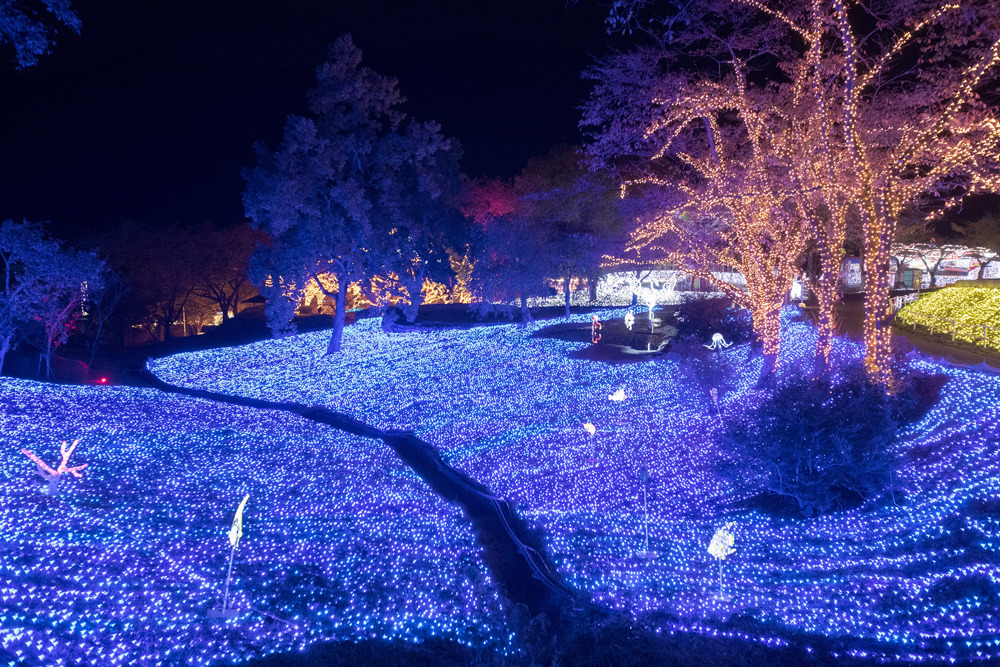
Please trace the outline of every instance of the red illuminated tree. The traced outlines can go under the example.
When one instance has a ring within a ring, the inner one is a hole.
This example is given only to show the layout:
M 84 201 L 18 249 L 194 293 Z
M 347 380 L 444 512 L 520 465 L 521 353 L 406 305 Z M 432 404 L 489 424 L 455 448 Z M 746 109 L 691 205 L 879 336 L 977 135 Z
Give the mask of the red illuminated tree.
M 522 324 L 533 321 L 527 302 L 528 298 L 548 294 L 547 280 L 549 268 L 550 254 L 548 230 L 527 214 L 512 185 L 496 181 L 482 181 L 468 185 L 462 210 L 474 222 L 471 249 L 473 271 L 470 285 L 473 297 L 473 308 L 483 314 L 498 312 L 514 317 L 514 309 L 510 304 L 519 303 Z

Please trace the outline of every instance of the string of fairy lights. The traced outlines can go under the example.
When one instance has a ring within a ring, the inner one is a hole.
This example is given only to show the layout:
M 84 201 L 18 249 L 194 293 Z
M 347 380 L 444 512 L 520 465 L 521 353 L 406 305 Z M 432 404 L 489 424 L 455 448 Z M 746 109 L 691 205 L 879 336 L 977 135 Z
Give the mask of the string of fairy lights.
M 545 548 L 568 584 L 600 605 L 625 610 L 663 633 L 697 632 L 783 646 L 797 632 L 843 640 L 845 654 L 884 659 L 1000 658 L 1000 567 L 992 555 L 1000 544 L 1000 510 L 992 500 L 1000 489 L 998 377 L 912 358 L 914 370 L 949 375 L 938 405 L 900 437 L 896 501 L 812 519 L 776 519 L 745 508 L 745 492 L 717 475 L 714 432 L 755 404 L 760 360 L 746 344 L 712 352 L 700 362 L 667 353 L 644 363 L 609 365 L 567 356 L 579 344 L 531 336 L 533 329 L 511 325 L 388 335 L 372 320 L 347 328 L 342 355 L 324 356 L 324 333 L 158 359 L 152 368 L 163 380 L 192 387 L 331 407 L 381 428 L 413 429 L 457 467 L 505 499 L 543 536 Z M 380 442 L 357 438 L 287 415 L 181 398 L 125 387 L 56 387 L 3 377 L 0 388 L 6 422 L 0 460 L 0 544 L 0 644 L 7 655 L 32 665 L 225 664 L 326 639 L 449 637 L 470 645 L 507 646 L 511 630 L 498 621 L 499 600 L 460 510 L 438 498 Z M 65 480 L 58 499 L 42 494 L 21 446 L 55 462 L 59 441 L 80 438 L 73 464 L 89 464 L 82 478 Z M 210 621 L 205 613 L 221 600 L 233 510 L 245 493 L 250 495 L 230 590 L 234 605 L 248 611 L 229 621 Z M 782 364 L 807 363 L 813 356 L 815 333 L 788 309 L 783 319 Z M 720 565 L 706 549 L 717 528 L 732 520 L 736 551 L 723 563 L 727 599 L 716 599 Z M 649 549 L 658 556 L 645 559 L 642 468 L 649 470 Z M 838 339 L 833 352 L 838 361 L 861 358 L 860 344 Z M 735 627 L 725 622 L 736 614 L 759 624 Z M 625 315 L 624 308 L 598 312 L 602 320 Z M 590 314 L 571 318 L 587 327 Z

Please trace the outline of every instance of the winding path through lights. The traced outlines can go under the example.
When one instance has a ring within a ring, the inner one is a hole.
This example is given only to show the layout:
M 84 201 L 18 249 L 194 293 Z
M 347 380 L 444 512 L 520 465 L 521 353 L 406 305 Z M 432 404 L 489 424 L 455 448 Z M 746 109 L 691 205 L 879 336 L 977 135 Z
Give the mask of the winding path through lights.
M 1000 568 L 995 555 L 1000 542 L 1000 413 L 998 377 L 912 357 L 912 369 L 949 376 L 937 405 L 896 443 L 901 460 L 896 501 L 809 520 L 778 520 L 741 508 L 749 492 L 717 476 L 713 437 L 721 423 L 710 390 L 716 387 L 722 420 L 736 419 L 756 403 L 760 360 L 740 344 L 700 362 L 667 354 L 642 364 L 610 365 L 566 356 L 576 345 L 510 326 L 385 335 L 372 320 L 345 329 L 343 354 L 325 358 L 323 333 L 165 358 L 152 364 L 156 375 L 175 384 L 241 396 L 311 404 L 350 415 L 383 431 L 409 430 L 438 447 L 447 461 L 513 504 L 521 518 L 537 529 L 565 582 L 603 606 L 624 610 L 661 631 L 724 634 L 779 646 L 800 633 L 825 635 L 853 656 L 896 659 L 1000 658 Z M 503 646 L 510 638 L 495 589 L 484 571 L 471 528 L 456 508 L 440 499 L 382 443 L 322 428 L 295 416 L 258 409 L 214 404 L 125 387 L 65 387 L 0 378 L 0 407 L 5 417 L 0 452 L 0 545 L 0 658 L 48 665 L 223 664 L 332 639 L 451 637 L 467 644 Z M 81 439 L 73 460 L 92 465 L 55 500 L 39 492 L 32 464 L 18 449 L 48 452 L 54 442 Z M 230 590 L 250 613 L 229 621 L 207 621 L 204 613 L 221 600 L 232 508 L 248 492 L 253 499 Z M 716 600 L 718 564 L 707 549 L 716 527 L 737 520 L 739 551 L 726 559 L 725 579 L 732 601 Z M 813 331 L 785 318 L 784 363 L 811 362 Z M 641 468 L 648 472 L 650 560 L 635 555 L 644 545 Z M 838 340 L 835 358 L 860 359 L 859 345 Z M 603 321 L 625 315 L 620 308 L 599 313 Z M 619 388 L 626 396 L 620 403 L 607 398 Z M 739 616 L 739 630 L 725 622 Z M 580 424 L 595 425 L 593 437 Z

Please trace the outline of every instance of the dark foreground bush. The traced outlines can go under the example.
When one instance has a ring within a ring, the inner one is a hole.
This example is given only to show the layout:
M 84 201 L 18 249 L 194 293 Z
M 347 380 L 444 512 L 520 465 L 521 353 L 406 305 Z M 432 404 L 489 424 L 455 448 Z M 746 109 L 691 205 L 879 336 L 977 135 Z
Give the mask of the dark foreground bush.
M 895 461 L 889 448 L 896 436 L 899 400 L 869 381 L 860 368 L 850 368 L 836 380 L 815 380 L 799 376 L 784 380 L 776 389 L 742 420 L 731 422 L 720 436 L 720 445 L 729 454 L 731 470 L 755 470 L 763 479 L 762 507 L 771 511 L 790 508 L 801 515 L 810 516 L 857 505 L 877 497 L 891 488 Z
M 692 297 L 686 299 L 676 310 L 677 319 L 676 324 L 679 338 L 699 341 L 703 343 L 709 343 L 714 333 L 721 333 L 727 342 L 740 343 L 753 339 L 753 334 L 748 311 L 735 307 L 729 297 L 716 297 L 708 298 Z

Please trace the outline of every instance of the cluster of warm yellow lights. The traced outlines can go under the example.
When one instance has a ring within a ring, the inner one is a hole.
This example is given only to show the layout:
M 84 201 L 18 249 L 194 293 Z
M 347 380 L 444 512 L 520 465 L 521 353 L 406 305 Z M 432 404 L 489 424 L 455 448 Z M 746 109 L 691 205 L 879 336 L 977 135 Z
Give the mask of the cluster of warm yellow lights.
M 920 299 L 905 307 L 899 314 L 896 321 L 902 325 L 919 325 L 935 331 L 954 335 L 954 339 L 960 340 L 1000 351 L 1000 288 L 954 286 L 924 295 Z

